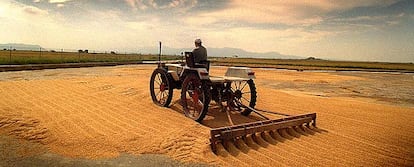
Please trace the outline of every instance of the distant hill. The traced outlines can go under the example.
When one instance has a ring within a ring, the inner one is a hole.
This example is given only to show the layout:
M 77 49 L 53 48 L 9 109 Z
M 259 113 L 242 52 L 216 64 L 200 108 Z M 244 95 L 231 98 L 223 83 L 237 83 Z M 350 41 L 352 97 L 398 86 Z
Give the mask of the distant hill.
M 303 59 L 304 57 L 289 55 L 279 54 L 281 53 L 275 52 L 269 52 L 263 53 L 244 51 L 246 50 L 235 48 L 230 48 L 226 47 L 224 48 L 208 48 L 208 52 L 209 56 L 220 57 L 231 57 L 250 58 L 263 58 L 282 59 Z
M 242 49 L 225 47 L 226 48 L 207 48 L 208 56 L 215 57 L 229 57 L 250 58 L 259 58 L 280 59 L 304 59 L 305 57 L 291 55 L 287 55 L 281 54 L 277 52 L 268 52 L 264 53 L 252 52 L 246 51 Z M 162 54 L 167 55 L 179 55 L 182 53 L 180 52 L 188 51 L 192 51 L 192 48 L 175 48 L 163 47 L 162 50 Z M 158 54 L 158 48 L 154 47 L 145 47 L 147 48 L 142 48 L 138 49 L 139 52 L 144 54 L 149 53 L 154 54 Z
M 0 44 L 0 48 L 1 50 L 6 49 L 10 49 L 11 46 L 12 49 L 21 50 L 26 50 L 39 51 L 41 47 L 43 51 L 44 50 L 46 49 L 44 48 L 39 45 L 25 44 L 13 43 L 10 43 L 6 44 Z

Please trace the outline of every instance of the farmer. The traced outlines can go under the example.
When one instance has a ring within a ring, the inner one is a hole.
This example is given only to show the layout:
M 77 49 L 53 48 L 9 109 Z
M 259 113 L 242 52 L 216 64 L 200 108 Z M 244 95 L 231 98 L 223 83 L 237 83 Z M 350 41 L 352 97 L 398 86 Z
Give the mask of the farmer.
M 208 63 L 207 62 L 207 51 L 205 47 L 201 45 L 203 44 L 202 43 L 201 39 L 196 39 L 195 42 L 195 47 L 192 52 L 193 54 L 195 63 L 204 64 Z

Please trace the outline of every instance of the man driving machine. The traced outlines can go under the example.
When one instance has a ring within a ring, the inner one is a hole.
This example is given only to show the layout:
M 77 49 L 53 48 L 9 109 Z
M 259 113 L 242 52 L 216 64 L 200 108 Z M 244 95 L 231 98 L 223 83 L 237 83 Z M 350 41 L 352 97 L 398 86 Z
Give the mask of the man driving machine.
M 200 64 L 205 64 L 209 63 L 207 61 L 207 51 L 205 47 L 201 45 L 203 44 L 202 43 L 201 39 L 196 39 L 195 42 L 195 47 L 192 52 L 192 53 L 194 57 L 194 62 Z

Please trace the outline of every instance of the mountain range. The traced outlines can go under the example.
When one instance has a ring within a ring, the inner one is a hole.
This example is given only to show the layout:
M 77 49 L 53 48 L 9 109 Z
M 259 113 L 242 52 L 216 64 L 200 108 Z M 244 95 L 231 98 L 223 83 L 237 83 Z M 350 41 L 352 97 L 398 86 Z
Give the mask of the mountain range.
M 0 49 L 2 50 L 6 49 L 7 50 L 11 48 L 12 49 L 18 50 L 22 50 L 39 51 L 40 49 L 45 50 L 47 50 L 39 45 L 28 44 L 14 43 L 9 43 L 7 44 L 0 44 Z
M 233 48 L 226 47 L 222 48 L 207 48 L 208 56 L 215 57 L 229 57 L 250 58 L 257 58 L 278 59 L 304 59 L 304 57 L 292 55 L 288 55 L 277 53 L 279 52 L 268 52 L 262 53 L 246 51 L 242 49 L 237 48 Z M 162 54 L 167 55 L 180 55 L 182 51 L 183 52 L 188 51 L 192 51 L 193 48 L 177 48 L 163 47 L 162 50 Z M 141 48 L 137 50 L 141 53 L 149 53 L 153 54 L 155 53 L 159 54 L 159 49 L 154 47 L 148 47 L 144 48 Z

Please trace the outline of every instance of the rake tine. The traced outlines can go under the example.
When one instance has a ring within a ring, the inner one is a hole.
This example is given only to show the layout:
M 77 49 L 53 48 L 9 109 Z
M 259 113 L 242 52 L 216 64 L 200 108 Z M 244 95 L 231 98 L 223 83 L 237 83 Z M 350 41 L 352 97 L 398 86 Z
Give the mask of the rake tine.
M 302 125 L 297 126 L 293 127 L 293 129 L 297 134 L 302 135 L 306 135 L 304 136 L 308 135 L 304 133 L 302 129 L 301 130 Z
M 252 134 L 251 136 L 252 140 L 256 143 L 258 143 L 258 140 L 256 134 Z
M 256 141 L 260 146 L 264 147 L 268 147 L 269 144 L 266 142 L 267 141 L 263 139 L 262 134 L 261 132 L 260 134 L 256 134 Z
M 274 132 L 272 132 L 272 137 L 278 141 L 282 142 L 286 140 L 286 139 L 281 136 L 279 131 L 277 130 Z
M 267 142 L 272 144 L 276 144 L 277 143 L 275 139 L 273 139 L 270 133 L 273 131 L 268 131 L 270 132 L 262 133 L 262 138 Z
M 249 150 L 249 148 L 245 142 L 241 139 L 237 139 L 235 142 L 237 148 L 243 152 L 243 153 L 247 153 Z
M 297 134 L 299 133 L 295 131 L 297 130 L 293 129 L 296 127 L 291 127 L 289 128 L 288 129 L 288 134 L 296 138 L 299 138 L 300 136 L 300 134 Z
M 226 147 L 228 152 L 232 155 L 235 156 L 238 154 L 239 154 L 240 150 L 234 145 L 234 141 L 227 141 L 227 147 Z
M 304 132 L 308 134 L 313 135 L 315 134 L 315 132 L 308 128 L 309 127 L 303 126 L 301 128 Z
M 217 152 L 216 150 L 217 155 L 221 155 L 222 156 L 227 157 L 229 153 L 224 147 L 221 143 L 218 143 L 216 146 L 217 150 Z
M 251 148 L 255 150 L 257 150 L 259 148 L 257 144 L 253 140 L 252 136 L 247 136 L 246 139 L 246 144 Z
M 285 127 L 284 129 L 280 129 L 280 135 L 284 138 L 288 139 L 292 139 L 294 138 L 287 133 L 287 129 Z
M 225 150 L 230 153 L 229 148 L 229 141 L 223 141 L 222 144 Z
M 294 130 L 302 135 L 303 135 L 307 136 L 308 134 L 301 128 L 304 126 L 300 125 L 302 126 L 298 126 L 294 127 Z
M 247 140 L 247 138 L 246 140 L 247 136 L 242 136 L 242 139 L 246 144 Z

